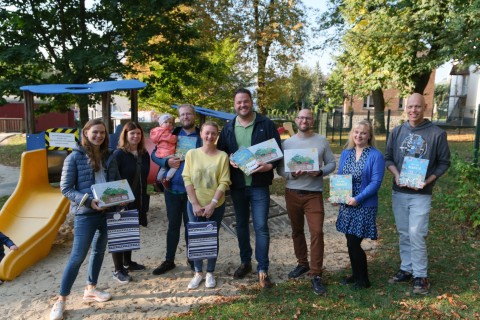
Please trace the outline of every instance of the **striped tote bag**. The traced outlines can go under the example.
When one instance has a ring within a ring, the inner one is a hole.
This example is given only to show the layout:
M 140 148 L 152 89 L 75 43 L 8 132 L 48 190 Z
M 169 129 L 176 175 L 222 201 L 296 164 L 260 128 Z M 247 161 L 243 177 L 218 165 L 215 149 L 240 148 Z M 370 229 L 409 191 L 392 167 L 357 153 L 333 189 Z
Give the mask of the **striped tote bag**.
M 128 210 L 117 212 L 112 212 L 106 213 L 107 223 L 108 249 L 109 253 L 136 250 L 140 249 L 139 215 L 137 209 L 132 210 Z
M 187 225 L 188 242 L 187 249 L 187 256 L 189 260 L 200 260 L 212 258 L 216 258 L 218 254 L 218 244 L 217 221 L 205 221 L 203 222 L 188 222 Z

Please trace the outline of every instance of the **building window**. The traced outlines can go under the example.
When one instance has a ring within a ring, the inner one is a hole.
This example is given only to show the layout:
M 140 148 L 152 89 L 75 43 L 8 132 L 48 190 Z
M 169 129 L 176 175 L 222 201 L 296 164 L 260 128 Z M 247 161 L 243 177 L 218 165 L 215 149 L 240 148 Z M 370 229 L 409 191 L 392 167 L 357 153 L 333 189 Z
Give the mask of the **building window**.
M 365 109 L 372 109 L 374 108 L 373 99 L 371 95 L 369 95 L 364 98 L 363 107 Z
M 402 97 L 399 98 L 398 106 L 398 110 L 403 110 L 404 108 L 404 98 Z

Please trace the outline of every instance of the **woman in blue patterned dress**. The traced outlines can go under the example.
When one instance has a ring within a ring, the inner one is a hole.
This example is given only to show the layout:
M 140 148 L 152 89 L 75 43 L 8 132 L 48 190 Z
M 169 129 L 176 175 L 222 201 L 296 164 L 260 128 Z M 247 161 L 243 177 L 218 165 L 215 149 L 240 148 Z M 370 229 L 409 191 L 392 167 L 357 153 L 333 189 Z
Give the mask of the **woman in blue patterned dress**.
M 377 239 L 376 217 L 378 204 L 378 191 L 381 185 L 385 169 L 384 157 L 380 151 L 374 147 L 374 137 L 372 125 L 368 120 L 362 120 L 352 127 L 347 144 L 340 158 L 338 174 L 352 174 L 352 197 L 348 199 L 347 204 L 341 204 L 336 224 L 336 229 L 346 235 L 348 251 L 351 263 L 352 275 L 342 281 L 343 284 L 353 284 L 353 288 L 358 289 L 371 287 L 368 275 L 366 255 L 360 244 L 364 238 Z

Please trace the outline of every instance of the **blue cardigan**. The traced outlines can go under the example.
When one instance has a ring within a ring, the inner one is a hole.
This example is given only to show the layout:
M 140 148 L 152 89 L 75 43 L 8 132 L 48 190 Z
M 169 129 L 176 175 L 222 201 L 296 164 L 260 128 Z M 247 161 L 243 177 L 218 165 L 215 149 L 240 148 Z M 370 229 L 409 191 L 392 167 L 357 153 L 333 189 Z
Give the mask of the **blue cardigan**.
M 362 171 L 361 192 L 353 198 L 364 207 L 378 207 L 378 190 L 380 189 L 384 174 L 385 168 L 385 162 L 382 153 L 372 146 L 364 167 Z M 339 164 L 338 174 L 343 174 L 343 168 L 348 155 L 352 152 L 356 152 L 354 148 L 348 149 L 342 151 Z

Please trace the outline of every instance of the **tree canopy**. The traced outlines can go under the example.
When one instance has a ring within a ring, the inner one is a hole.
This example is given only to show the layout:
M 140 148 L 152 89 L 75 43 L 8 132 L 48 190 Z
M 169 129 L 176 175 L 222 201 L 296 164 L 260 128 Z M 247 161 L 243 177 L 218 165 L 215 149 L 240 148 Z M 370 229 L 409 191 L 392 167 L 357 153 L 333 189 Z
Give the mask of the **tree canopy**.
M 238 47 L 240 51 L 239 59 L 243 66 L 245 74 L 253 75 L 256 80 L 257 103 L 261 113 L 266 113 L 266 93 L 269 74 L 275 74 L 288 73 L 302 52 L 305 39 L 305 8 L 301 1 L 293 0 L 286 1 L 282 0 L 205 0 L 200 1 L 213 20 L 217 22 L 216 27 L 217 34 L 221 38 L 228 36 L 239 42 Z
M 191 44 L 191 39 L 198 37 L 198 29 L 192 22 L 188 10 L 182 10 L 182 4 L 193 2 L 177 0 L 166 1 L 126 0 L 121 1 L 97 0 L 87 7 L 85 0 L 0 0 L 0 96 L 11 95 L 19 95 L 19 86 L 28 84 L 51 83 L 86 83 L 93 81 L 110 80 L 134 71 L 132 66 L 137 63 L 142 63 L 154 56 L 161 61 L 166 71 L 160 79 L 173 87 L 171 79 L 174 75 L 182 74 L 193 65 L 179 65 L 175 60 L 173 65 L 169 59 L 172 55 L 184 57 L 196 56 L 203 48 Z M 83 97 L 56 96 L 52 105 L 60 110 L 65 109 L 75 101 L 79 104 L 81 119 L 84 123 L 88 117 L 87 107 L 90 102 Z M 202 67 L 198 59 L 196 66 Z

